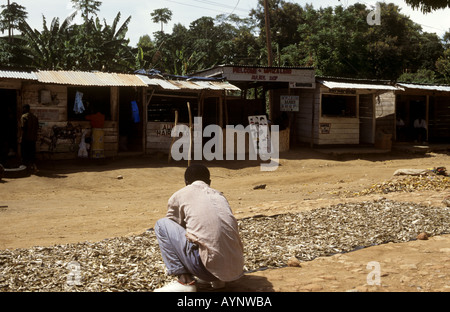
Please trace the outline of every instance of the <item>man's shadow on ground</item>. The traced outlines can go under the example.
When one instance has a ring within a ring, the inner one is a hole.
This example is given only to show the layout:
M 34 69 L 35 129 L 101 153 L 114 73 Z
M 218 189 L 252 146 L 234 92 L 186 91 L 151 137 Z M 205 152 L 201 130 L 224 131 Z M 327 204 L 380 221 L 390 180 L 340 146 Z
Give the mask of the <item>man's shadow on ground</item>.
M 200 292 L 274 292 L 273 285 L 265 277 L 259 276 L 249 275 L 245 275 L 239 279 L 235 281 L 226 283 L 225 288 L 219 289 L 214 289 L 208 285 L 203 285 L 197 284 L 197 291 Z

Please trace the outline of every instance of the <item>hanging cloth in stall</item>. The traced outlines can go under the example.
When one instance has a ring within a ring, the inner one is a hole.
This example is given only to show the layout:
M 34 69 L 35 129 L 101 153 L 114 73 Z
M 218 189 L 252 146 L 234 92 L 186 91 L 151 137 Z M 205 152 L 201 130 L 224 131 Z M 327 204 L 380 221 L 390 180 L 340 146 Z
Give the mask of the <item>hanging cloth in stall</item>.
M 86 143 L 85 138 L 87 131 L 88 130 L 84 130 L 82 134 L 81 142 L 80 142 L 79 146 L 78 157 L 83 158 L 88 158 L 88 151 L 89 144 Z
M 131 103 L 132 113 L 132 119 L 134 123 L 138 123 L 140 122 L 139 109 L 136 101 L 132 101 Z
M 85 110 L 85 108 L 82 101 L 83 93 L 77 91 L 75 97 L 74 109 L 73 109 L 76 114 L 80 114 L 84 112 Z

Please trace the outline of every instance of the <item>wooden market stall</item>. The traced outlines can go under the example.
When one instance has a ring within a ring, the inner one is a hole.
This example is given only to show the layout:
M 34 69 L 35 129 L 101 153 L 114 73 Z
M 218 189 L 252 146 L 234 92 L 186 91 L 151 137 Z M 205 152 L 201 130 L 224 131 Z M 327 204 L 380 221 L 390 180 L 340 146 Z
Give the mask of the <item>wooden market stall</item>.
M 131 102 L 136 102 L 138 109 L 142 112 L 143 97 L 144 89 L 148 86 L 134 75 L 97 72 L 63 71 L 35 71 L 37 80 L 23 83 L 21 90 L 22 96 L 21 105 L 29 104 L 33 113 L 39 118 L 40 126 L 40 136 L 37 145 L 37 149 L 41 157 L 52 157 L 52 159 L 66 159 L 77 158 L 81 140 L 90 138 L 94 146 L 93 128 L 100 127 L 102 134 L 97 138 L 101 145 L 102 152 L 96 156 L 100 158 L 115 156 L 119 153 L 119 139 L 123 123 L 120 118 L 127 118 L 123 112 L 123 107 L 130 111 L 132 110 Z M 137 120 L 135 132 L 130 135 L 142 138 L 143 122 Z M 102 115 L 95 127 L 88 116 Z M 137 148 L 142 150 L 142 140 L 141 138 Z
M 240 89 L 229 83 L 220 79 L 203 79 L 192 77 L 184 77 L 145 75 L 137 74 L 148 86 L 146 93 L 145 107 L 144 112 L 144 119 L 146 123 L 146 135 L 145 150 L 147 154 L 158 152 L 169 153 L 170 147 L 173 140 L 171 136 L 172 130 L 175 124 L 176 113 L 178 125 L 189 125 L 190 120 L 194 122 L 195 117 L 202 117 L 202 129 L 211 124 L 219 125 L 220 127 L 224 126 L 228 117 L 226 110 L 229 93 L 240 91 Z M 202 144 L 201 140 L 196 141 Z
M 396 107 L 397 117 L 403 121 L 404 126 L 397 128 L 396 137 L 397 141 L 412 142 L 416 139 L 414 135 L 414 121 L 420 117 L 424 119 L 427 126 L 426 141 L 437 143 L 450 143 L 450 86 L 446 85 L 432 85 L 405 83 L 398 83 L 399 89 L 396 93 Z
M 385 139 L 380 136 L 392 136 L 395 132 L 395 97 L 394 92 L 399 89 L 386 81 L 353 80 L 341 78 L 325 78 L 317 77 L 317 87 L 314 93 L 313 100 L 310 105 L 311 110 L 307 110 L 297 117 L 310 121 L 308 127 L 301 128 L 302 138 L 306 143 L 308 141 L 315 145 L 342 145 L 377 144 L 380 139 Z
M 299 137 L 298 126 L 302 128 L 303 124 L 298 125 L 295 116 L 307 106 L 307 102 L 312 101 L 312 95 L 316 85 L 314 68 L 308 67 L 279 67 L 232 65 L 222 65 L 196 73 L 194 75 L 205 77 L 217 77 L 225 79 L 242 90 L 236 97 L 227 99 L 227 115 L 231 117 L 227 118 L 227 125 L 234 125 L 241 124 L 245 126 L 249 124 L 249 116 L 267 115 L 270 124 L 280 126 L 279 137 L 280 141 L 279 152 L 288 151 L 292 143 L 298 141 Z
M 19 152 L 19 145 L 17 140 L 18 134 L 18 121 L 22 113 L 22 89 L 24 84 L 34 81 L 37 81 L 37 77 L 32 71 L 20 69 L 21 70 L 4 69 L 0 71 L 0 137 L 0 163 L 7 167 L 9 166 L 9 160 L 17 156 Z

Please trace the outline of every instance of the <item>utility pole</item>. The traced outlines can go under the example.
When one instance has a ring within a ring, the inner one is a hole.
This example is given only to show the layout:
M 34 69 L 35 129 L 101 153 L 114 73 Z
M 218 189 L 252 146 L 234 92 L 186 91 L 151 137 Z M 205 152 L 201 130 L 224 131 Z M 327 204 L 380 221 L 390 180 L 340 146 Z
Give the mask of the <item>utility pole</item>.
M 271 31 L 270 22 L 269 9 L 268 0 L 264 0 L 265 22 L 266 37 L 266 41 L 268 57 L 268 66 L 271 67 L 273 66 L 273 57 L 272 48 Z M 269 90 L 269 119 L 273 121 L 274 117 L 273 106 L 273 94 L 272 90 Z
M 11 25 L 10 4 L 10 0 L 8 0 L 7 3 L 7 10 L 9 11 L 8 24 L 8 42 L 11 43 L 12 41 L 12 32 Z
M 268 54 L 268 66 L 272 66 L 273 64 L 272 45 L 270 26 L 270 22 L 269 9 L 268 0 L 264 0 L 265 21 L 266 38 L 266 42 Z

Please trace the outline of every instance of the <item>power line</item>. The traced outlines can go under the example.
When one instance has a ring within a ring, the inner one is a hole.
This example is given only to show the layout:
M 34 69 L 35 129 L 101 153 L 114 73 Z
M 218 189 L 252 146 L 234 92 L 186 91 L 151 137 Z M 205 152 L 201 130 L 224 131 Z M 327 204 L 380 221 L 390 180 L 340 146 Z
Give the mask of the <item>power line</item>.
M 216 9 L 209 8 L 204 6 L 200 6 L 186 3 L 184 3 L 172 0 L 167 0 L 165 1 L 175 3 L 177 4 L 192 7 L 206 10 L 213 11 L 225 14 L 229 14 L 229 12 L 224 11 Z M 235 9 L 232 7 L 227 7 L 234 10 L 233 11 L 233 13 Z M 224 7 L 223 3 L 222 5 L 217 5 L 215 6 L 220 6 Z M 245 17 L 247 16 L 238 15 L 241 17 Z
M 233 9 L 233 10 L 229 15 L 229 16 L 232 15 L 237 8 L 240 2 L 240 0 L 238 0 L 237 3 Z
M 236 5 L 234 6 L 224 4 L 213 1 L 207 0 L 192 0 L 194 1 L 207 4 L 209 5 L 222 7 L 225 8 L 234 10 L 231 12 L 233 12 L 236 10 L 244 12 L 247 12 L 247 10 L 243 9 L 237 8 L 240 2 L 240 0 L 238 0 Z

